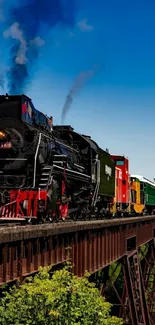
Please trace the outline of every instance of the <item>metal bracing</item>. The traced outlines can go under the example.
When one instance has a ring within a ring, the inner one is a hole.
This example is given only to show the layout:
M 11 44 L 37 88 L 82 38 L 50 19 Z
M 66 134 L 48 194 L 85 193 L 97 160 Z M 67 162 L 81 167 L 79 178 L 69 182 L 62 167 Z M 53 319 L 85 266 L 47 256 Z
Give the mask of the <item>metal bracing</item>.
M 101 288 L 103 296 L 113 305 L 112 310 L 112 314 L 124 319 L 124 325 L 155 325 L 155 243 L 153 237 L 155 233 L 155 221 L 131 221 L 122 219 L 120 224 L 120 220 L 93 222 L 95 221 L 74 223 L 70 222 L 62 224 L 46 224 L 39 226 L 13 227 L 9 229 L 0 229 L 0 284 L 21 279 L 29 274 L 34 274 L 40 266 L 60 265 L 66 261 L 71 261 L 74 273 L 81 278 L 87 270 L 91 275 L 90 280 L 96 282 L 97 287 Z M 32 198 L 38 200 L 33 191 Z M 126 222 L 126 224 L 121 223 Z
M 142 251 L 141 253 L 143 256 L 143 261 L 141 270 L 141 274 L 145 292 L 146 301 L 148 308 L 150 320 L 150 324 L 152 325 L 155 324 L 155 243 L 154 239 L 148 243 L 148 250 L 145 256 Z
M 139 248 L 139 250 L 135 250 L 123 256 L 116 265 L 111 276 L 103 277 L 102 282 L 101 291 L 108 301 L 110 296 L 109 291 L 114 292 L 115 298 L 114 297 L 115 302 L 113 308 L 117 316 L 123 318 L 124 322 L 124 325 L 151 325 L 155 324 L 155 243 L 153 239 L 146 246 L 145 250 Z M 121 286 L 117 284 L 117 281 L 120 276 L 123 280 L 124 284 L 121 289 Z M 121 264 L 121 270 L 118 275 L 118 266 L 120 267 Z M 112 303 L 114 301 L 109 301 Z

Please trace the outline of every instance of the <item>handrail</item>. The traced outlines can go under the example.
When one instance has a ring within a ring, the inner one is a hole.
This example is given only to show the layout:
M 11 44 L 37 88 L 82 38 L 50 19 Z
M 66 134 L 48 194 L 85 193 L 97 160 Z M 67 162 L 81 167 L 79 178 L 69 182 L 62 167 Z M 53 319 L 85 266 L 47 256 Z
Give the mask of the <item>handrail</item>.
M 34 162 L 34 167 L 33 182 L 33 187 L 32 188 L 36 187 L 35 186 L 36 180 L 36 170 L 37 158 L 40 144 L 42 135 L 42 133 L 40 133 L 39 136 L 38 142 L 35 155 Z
M 96 174 L 96 184 L 93 197 L 92 202 L 92 206 L 96 206 L 96 204 L 98 196 L 99 189 L 100 183 L 100 161 L 97 159 L 95 163 L 96 167 L 97 167 Z
M 6 160 L 8 161 L 12 160 L 17 161 L 25 161 L 28 159 L 24 158 L 0 158 L 0 161 L 6 161 Z

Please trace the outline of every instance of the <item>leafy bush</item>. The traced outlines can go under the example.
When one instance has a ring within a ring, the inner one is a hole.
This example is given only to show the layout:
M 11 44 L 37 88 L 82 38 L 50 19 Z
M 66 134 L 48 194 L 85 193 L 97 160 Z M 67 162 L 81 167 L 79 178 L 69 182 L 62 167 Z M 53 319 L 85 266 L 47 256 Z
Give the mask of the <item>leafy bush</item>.
M 75 276 L 66 268 L 55 272 L 51 279 L 47 268 L 41 268 L 38 274 L 33 279 L 29 279 L 27 283 L 22 284 L 17 287 L 14 286 L 9 292 L 5 293 L 3 298 L 0 301 L 0 324 L 3 325 L 119 325 L 123 324 L 122 320 L 115 317 L 110 317 L 110 305 L 100 294 L 99 290 L 95 288 L 94 284 L 89 283 L 87 276 L 81 279 Z

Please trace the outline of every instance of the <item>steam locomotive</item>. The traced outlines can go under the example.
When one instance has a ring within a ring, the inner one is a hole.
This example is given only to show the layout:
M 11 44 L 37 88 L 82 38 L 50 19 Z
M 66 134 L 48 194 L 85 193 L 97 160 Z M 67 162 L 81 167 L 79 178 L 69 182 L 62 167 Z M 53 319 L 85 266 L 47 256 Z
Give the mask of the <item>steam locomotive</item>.
M 53 126 L 53 120 L 42 113 L 35 108 L 31 99 L 24 95 L 19 95 L 11 96 L 7 95 L 0 95 L 0 207 L 1 219 L 15 219 L 47 222 L 45 221 L 63 220 L 69 217 L 74 219 L 81 218 L 83 219 L 95 217 L 100 218 L 110 215 L 112 200 L 115 195 L 115 163 L 108 151 L 102 150 L 90 136 L 76 133 L 71 126 Z

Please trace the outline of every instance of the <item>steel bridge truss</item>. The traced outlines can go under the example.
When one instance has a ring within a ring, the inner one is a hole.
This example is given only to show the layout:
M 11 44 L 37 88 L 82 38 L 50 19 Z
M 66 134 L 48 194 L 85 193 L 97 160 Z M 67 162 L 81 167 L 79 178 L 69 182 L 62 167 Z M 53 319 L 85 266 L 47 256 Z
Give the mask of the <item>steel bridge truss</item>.
M 155 295 L 154 297 L 155 287 L 155 216 L 143 217 L 126 218 L 116 219 L 115 220 L 70 222 L 63 223 L 28 226 L 12 227 L 5 227 L 0 229 L 0 285 L 17 280 L 22 280 L 25 276 L 36 273 L 40 266 L 58 266 L 69 260 L 71 261 L 73 273 L 81 278 L 87 270 L 91 275 L 90 280 L 95 281 L 98 287 L 102 288 L 102 293 L 106 298 L 106 300 L 112 303 L 112 314 L 123 318 L 126 325 L 151 325 L 155 324 Z
M 155 239 L 153 239 L 144 246 L 139 247 L 139 248 L 132 251 L 122 257 L 115 265 L 111 273 L 110 270 L 110 265 L 101 271 L 99 278 L 92 277 L 92 281 L 96 281 L 97 286 L 101 289 L 102 294 L 109 301 L 113 304 L 113 308 L 112 313 L 117 315 L 119 317 L 123 318 L 124 322 L 124 325 L 155 325 Z M 111 300 L 113 290 L 113 302 Z

